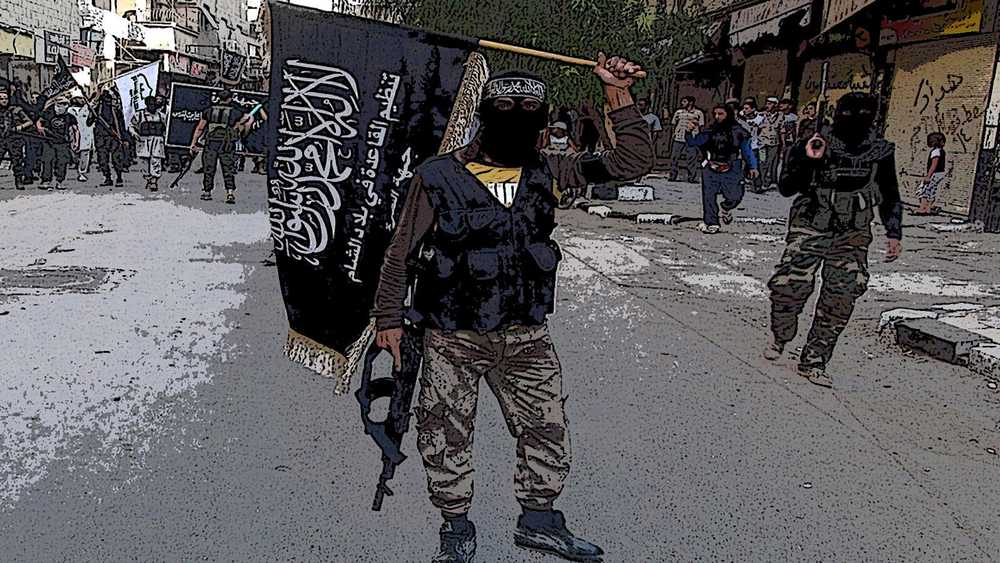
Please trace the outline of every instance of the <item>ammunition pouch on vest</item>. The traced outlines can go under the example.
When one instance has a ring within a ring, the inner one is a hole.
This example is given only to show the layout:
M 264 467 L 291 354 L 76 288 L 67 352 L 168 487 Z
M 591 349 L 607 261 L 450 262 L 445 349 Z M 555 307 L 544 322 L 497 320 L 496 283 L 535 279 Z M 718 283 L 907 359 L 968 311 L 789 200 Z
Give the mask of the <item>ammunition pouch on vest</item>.
M 210 108 L 209 118 L 207 121 L 207 129 L 206 138 L 210 141 L 220 141 L 228 145 L 232 141 L 233 129 L 229 123 L 232 113 L 232 108 L 223 106 L 214 106 Z
M 437 217 L 436 225 L 425 239 L 421 251 L 409 261 L 416 272 L 412 306 L 406 316 L 413 322 L 448 331 L 473 330 L 482 333 L 513 325 L 535 325 L 543 323 L 554 306 L 556 270 L 562 255 L 551 234 L 555 226 L 556 201 L 551 189 L 553 178 L 542 162 L 524 167 L 518 193 L 511 208 L 505 208 L 452 154 L 428 160 L 417 172 Z
M 879 166 L 875 162 L 872 167 L 867 184 L 858 189 L 846 191 L 833 189 L 831 180 L 822 181 L 820 186 L 815 188 L 808 203 L 803 210 L 808 226 L 817 231 L 826 231 L 834 229 L 867 229 L 875 218 L 875 210 L 882 202 L 881 192 L 875 180 Z
M 166 124 L 161 120 L 152 121 L 148 120 L 147 116 L 143 115 L 137 129 L 137 131 L 140 137 L 161 137 L 165 135 L 166 131 Z

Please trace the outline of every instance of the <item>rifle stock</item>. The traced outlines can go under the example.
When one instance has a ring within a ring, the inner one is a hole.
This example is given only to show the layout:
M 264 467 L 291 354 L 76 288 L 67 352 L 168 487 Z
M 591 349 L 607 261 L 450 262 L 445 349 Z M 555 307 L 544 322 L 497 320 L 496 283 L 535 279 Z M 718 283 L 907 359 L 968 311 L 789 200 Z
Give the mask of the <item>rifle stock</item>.
M 393 496 L 393 491 L 386 485 L 394 476 L 396 467 L 407 458 L 401 451 L 402 440 L 409 428 L 412 400 L 423 355 L 421 330 L 407 326 L 404 330 L 400 349 L 402 364 L 399 372 L 394 369 L 391 377 L 373 378 L 374 362 L 382 351 L 374 342 L 369 346 L 364 358 L 361 386 L 355 394 L 360 406 L 365 433 L 371 436 L 381 450 L 383 466 L 376 489 L 371 510 L 380 511 L 385 496 Z M 371 420 L 372 403 L 379 398 L 390 398 L 388 414 L 382 423 Z

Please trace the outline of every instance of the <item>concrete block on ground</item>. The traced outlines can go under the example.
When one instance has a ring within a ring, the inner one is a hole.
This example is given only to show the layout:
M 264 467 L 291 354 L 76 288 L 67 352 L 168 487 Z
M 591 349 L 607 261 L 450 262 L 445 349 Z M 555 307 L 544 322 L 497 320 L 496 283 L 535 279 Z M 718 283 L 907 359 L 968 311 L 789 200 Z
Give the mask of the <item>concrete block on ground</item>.
M 954 313 L 978 311 L 984 309 L 985 305 L 973 303 L 961 303 L 938 304 L 931 307 L 934 309 Z
M 935 319 L 925 318 L 919 319 L 904 320 L 895 324 L 897 343 L 902 346 L 923 352 L 930 356 L 939 360 L 954 364 L 966 364 L 974 347 L 987 341 L 984 337 L 963 329 L 946 324 Z
M 620 201 L 654 201 L 654 191 L 651 186 L 637 185 L 630 185 L 626 186 L 618 187 L 617 199 Z
M 893 326 L 898 322 L 905 320 L 920 319 L 934 319 L 938 318 L 938 313 L 934 311 L 903 308 L 897 308 L 886 311 L 881 314 L 879 325 L 879 332 L 883 331 L 885 328 Z
M 982 224 L 978 222 L 961 222 L 959 223 L 927 223 L 925 227 L 938 232 L 951 232 L 955 233 L 968 232 L 983 232 L 984 229 Z
M 603 218 L 607 218 L 612 212 L 612 210 L 609 206 L 597 205 L 595 206 L 591 206 L 587 208 L 587 213 L 593 215 L 597 215 Z
M 971 370 L 979 374 L 996 379 L 1000 379 L 1000 345 L 993 343 L 985 343 L 973 347 L 969 355 L 968 366 Z
M 675 224 L 678 217 L 672 214 L 652 213 L 646 213 L 642 214 L 638 214 L 635 219 L 638 224 Z

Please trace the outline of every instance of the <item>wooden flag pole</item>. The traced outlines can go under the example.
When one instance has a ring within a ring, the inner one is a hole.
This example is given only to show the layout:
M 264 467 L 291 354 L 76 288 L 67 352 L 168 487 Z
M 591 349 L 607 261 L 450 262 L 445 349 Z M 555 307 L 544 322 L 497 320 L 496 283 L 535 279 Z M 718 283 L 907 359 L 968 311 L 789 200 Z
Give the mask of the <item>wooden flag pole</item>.
M 594 67 L 598 64 L 596 61 L 574 57 L 528 48 L 511 45 L 488 40 L 479 40 L 478 45 L 484 48 L 502 51 L 506 52 L 576 65 Z M 639 71 L 634 76 L 639 79 L 646 78 L 647 74 L 645 71 Z

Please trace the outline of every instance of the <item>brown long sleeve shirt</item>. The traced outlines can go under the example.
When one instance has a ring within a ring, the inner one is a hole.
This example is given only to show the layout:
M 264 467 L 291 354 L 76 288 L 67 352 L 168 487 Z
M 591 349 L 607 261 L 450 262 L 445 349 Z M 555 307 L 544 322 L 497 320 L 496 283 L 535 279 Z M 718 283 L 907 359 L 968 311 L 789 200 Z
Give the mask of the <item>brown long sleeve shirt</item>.
M 435 225 L 436 214 L 422 185 L 419 168 L 411 182 L 395 234 L 387 250 L 382 268 L 373 311 L 378 331 L 402 327 L 407 285 L 407 260 L 418 248 L 423 239 Z M 654 165 L 654 154 L 648 126 L 634 106 L 627 106 L 609 113 L 617 142 L 615 147 L 598 155 L 604 170 L 613 180 L 631 180 L 647 174 Z M 561 190 L 583 187 L 588 183 L 604 181 L 605 178 L 587 177 L 596 174 L 580 164 L 586 153 L 566 154 L 543 154 L 554 177 Z M 454 156 L 462 163 L 475 159 L 474 150 L 459 150 Z

